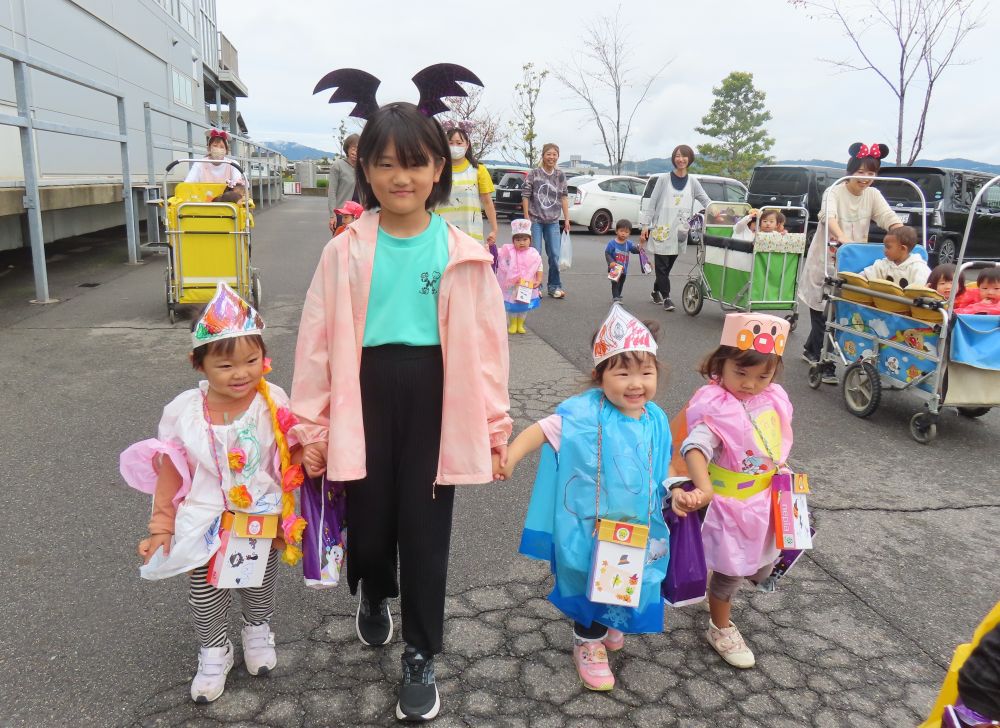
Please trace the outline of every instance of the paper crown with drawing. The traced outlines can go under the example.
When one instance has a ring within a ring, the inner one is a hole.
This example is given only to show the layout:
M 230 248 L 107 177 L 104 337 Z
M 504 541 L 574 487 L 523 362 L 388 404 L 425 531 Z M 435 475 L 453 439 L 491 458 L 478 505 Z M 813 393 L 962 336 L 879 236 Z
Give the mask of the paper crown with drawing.
M 657 349 L 657 344 L 651 331 L 638 319 L 626 310 L 620 303 L 616 302 L 612 306 L 607 317 L 601 326 L 594 340 L 593 349 L 593 357 L 595 366 L 615 355 L 629 351 L 640 352 L 647 352 L 655 356 Z
M 755 313 L 731 313 L 726 315 L 720 343 L 742 350 L 752 349 L 760 353 L 782 355 L 790 332 L 790 323 L 785 319 L 771 315 Z
M 192 344 L 194 348 L 219 340 L 262 333 L 264 322 L 257 311 L 224 282 L 219 282 L 215 294 L 206 307 L 191 334 Z

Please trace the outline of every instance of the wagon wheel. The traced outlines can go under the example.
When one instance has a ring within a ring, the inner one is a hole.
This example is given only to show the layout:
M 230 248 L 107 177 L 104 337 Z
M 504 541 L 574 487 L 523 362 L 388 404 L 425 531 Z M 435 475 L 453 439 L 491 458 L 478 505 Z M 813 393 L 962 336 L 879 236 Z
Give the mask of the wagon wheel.
M 911 417 L 909 425 L 911 436 L 919 443 L 926 444 L 932 441 L 937 436 L 937 426 L 930 414 L 926 412 L 918 412 Z
M 704 301 L 704 297 L 700 282 L 691 278 L 686 282 L 682 292 L 681 302 L 683 310 L 689 315 L 694 316 L 701 312 Z
M 799 317 L 797 313 L 793 313 L 785 316 L 785 320 L 789 322 L 790 327 L 789 331 L 790 333 L 795 331 L 797 327 L 797 323 Z
M 171 299 L 171 272 L 169 268 L 164 271 L 165 300 L 168 311 L 168 319 L 171 324 L 175 323 L 174 305 Z
M 253 270 L 251 280 L 251 295 L 254 308 L 259 310 L 260 308 L 262 296 L 262 286 L 259 272 L 257 270 Z
M 811 389 L 819 389 L 822 382 L 823 368 L 818 362 L 814 362 L 810 366 L 808 373 L 808 384 Z
M 980 417 L 986 414 L 990 411 L 991 407 L 958 407 L 957 410 L 959 415 L 971 419 Z
M 875 367 L 867 361 L 857 361 L 848 366 L 844 372 L 843 383 L 843 394 L 846 407 L 855 416 L 863 418 L 870 416 L 878 408 L 881 397 L 881 384 L 879 375 Z

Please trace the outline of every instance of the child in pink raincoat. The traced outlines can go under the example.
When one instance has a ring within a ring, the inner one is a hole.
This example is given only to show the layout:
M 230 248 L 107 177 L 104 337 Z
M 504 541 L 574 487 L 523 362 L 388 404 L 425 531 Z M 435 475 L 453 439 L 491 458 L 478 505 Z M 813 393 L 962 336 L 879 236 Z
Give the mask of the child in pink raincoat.
M 508 334 L 524 334 L 527 312 L 540 306 L 540 287 L 542 279 L 543 266 L 540 254 L 531 245 L 531 222 L 524 219 L 511 220 L 512 242 L 503 246 L 498 254 L 497 278 L 503 292 L 505 308 L 508 314 Z
M 697 490 L 680 495 L 686 508 L 697 509 L 711 501 L 702 529 L 707 567 L 713 572 L 709 584 L 710 623 L 705 636 L 727 663 L 739 668 L 751 668 L 756 662 L 737 627 L 730 621 L 731 601 L 745 577 L 759 583 L 768 577 L 778 556 L 772 515 L 771 478 L 786 462 L 792 443 L 792 406 L 783 388 L 772 380 L 783 370 L 781 357 L 789 331 L 789 322 L 776 316 L 737 313 L 726 316 L 721 345 L 702 363 L 701 372 L 710 382 L 696 391 L 687 406 L 688 434 L 680 449 Z

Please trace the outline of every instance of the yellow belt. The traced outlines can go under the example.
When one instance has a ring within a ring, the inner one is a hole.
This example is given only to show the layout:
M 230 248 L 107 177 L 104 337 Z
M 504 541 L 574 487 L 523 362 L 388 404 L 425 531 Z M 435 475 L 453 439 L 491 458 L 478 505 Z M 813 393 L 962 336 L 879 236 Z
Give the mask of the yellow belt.
M 747 499 L 765 490 L 770 486 L 772 478 L 776 471 L 774 470 L 758 475 L 731 471 L 710 463 L 708 469 L 710 480 L 716 494 L 741 500 Z

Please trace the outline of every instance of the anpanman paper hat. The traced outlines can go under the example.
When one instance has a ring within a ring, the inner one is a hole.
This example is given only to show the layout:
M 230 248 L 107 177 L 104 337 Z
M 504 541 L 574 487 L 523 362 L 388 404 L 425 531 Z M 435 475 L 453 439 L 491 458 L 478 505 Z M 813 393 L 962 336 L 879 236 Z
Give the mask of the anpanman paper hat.
M 752 349 L 760 353 L 782 355 L 790 332 L 790 323 L 785 319 L 772 315 L 753 313 L 731 313 L 726 315 L 720 344 L 736 347 L 741 350 Z
M 262 333 L 264 323 L 258 312 L 244 300 L 224 282 L 219 282 L 215 293 L 195 327 L 191 336 L 194 348 L 219 340 Z
M 526 219 L 515 219 L 510 222 L 512 236 L 523 235 L 531 236 L 531 222 Z
M 625 310 L 621 303 L 615 302 L 597 334 L 593 346 L 593 357 L 595 366 L 615 355 L 629 351 L 648 352 L 656 356 L 657 344 L 651 332 L 641 321 Z

